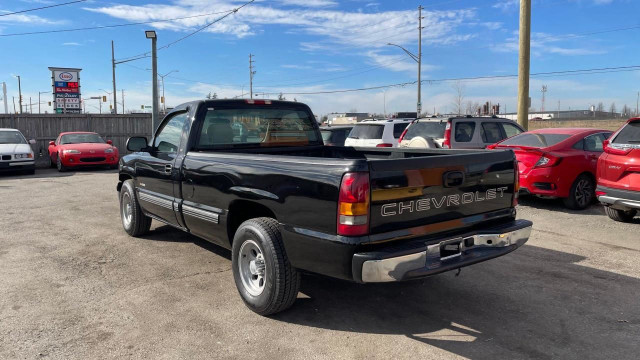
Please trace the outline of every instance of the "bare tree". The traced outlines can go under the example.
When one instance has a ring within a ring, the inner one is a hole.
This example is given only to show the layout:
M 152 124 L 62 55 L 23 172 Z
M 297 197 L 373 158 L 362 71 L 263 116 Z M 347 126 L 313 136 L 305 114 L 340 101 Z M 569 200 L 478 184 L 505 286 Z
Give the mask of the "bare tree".
M 480 107 L 480 104 L 477 102 L 470 101 L 466 101 L 465 104 L 465 114 L 468 115 L 475 115 Z
M 460 115 L 462 114 L 464 109 L 463 108 L 464 99 L 465 87 L 463 83 L 459 81 L 456 81 L 452 86 L 453 91 L 454 89 L 454 97 L 453 104 L 454 112 Z
M 599 102 L 596 107 L 596 111 L 601 112 L 605 111 L 604 110 L 604 106 L 602 102 Z
M 625 103 L 621 111 L 621 115 L 625 117 L 626 117 L 630 116 L 631 112 L 631 110 Z
M 278 96 L 278 100 L 285 101 L 286 101 L 286 97 L 282 94 L 284 93 L 280 93 Z
M 615 102 L 612 102 L 610 106 L 609 110 L 612 115 L 615 113 L 616 113 L 616 107 Z

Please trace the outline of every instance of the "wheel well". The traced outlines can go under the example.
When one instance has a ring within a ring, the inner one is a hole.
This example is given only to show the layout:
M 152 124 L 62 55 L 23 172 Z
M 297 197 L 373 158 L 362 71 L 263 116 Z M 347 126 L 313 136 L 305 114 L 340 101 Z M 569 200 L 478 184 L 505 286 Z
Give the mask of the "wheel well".
M 117 191 L 120 191 L 122 186 L 123 182 L 127 180 L 131 179 L 133 178 L 129 175 L 127 174 L 119 174 L 119 182 L 117 186 Z
M 597 181 L 595 176 L 591 172 L 587 171 L 584 172 L 579 174 L 576 178 L 576 179 L 581 176 L 584 175 L 585 175 L 591 178 L 591 179 L 594 183 L 595 186 Z
M 275 214 L 267 207 L 256 202 L 243 200 L 237 200 L 232 203 L 229 208 L 227 220 L 227 228 L 229 244 L 232 244 L 234 235 L 239 226 L 245 221 L 253 218 L 266 217 L 276 219 Z

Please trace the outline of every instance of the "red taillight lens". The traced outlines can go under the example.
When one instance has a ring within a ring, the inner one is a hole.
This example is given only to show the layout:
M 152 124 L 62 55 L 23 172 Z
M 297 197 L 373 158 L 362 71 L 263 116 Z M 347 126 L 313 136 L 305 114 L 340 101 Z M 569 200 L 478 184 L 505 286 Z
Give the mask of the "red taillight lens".
M 443 140 L 442 148 L 450 148 L 451 146 L 451 121 L 448 121 L 445 128 L 444 137 L 444 142 Z
M 512 206 L 514 207 L 518 205 L 519 192 L 520 188 L 519 181 L 519 165 L 518 160 L 514 161 L 515 180 L 514 189 L 514 193 L 512 202 Z
M 269 100 L 261 100 L 247 99 L 244 101 L 248 104 L 265 105 L 270 105 L 271 103 L 271 101 Z
M 537 168 L 546 167 L 551 167 L 556 165 L 560 163 L 561 159 L 560 157 L 556 157 L 549 154 L 542 154 L 542 155 L 538 161 L 538 162 L 533 166 Z
M 356 173 L 347 173 L 343 176 L 339 192 L 338 210 L 337 217 L 337 231 L 338 235 L 351 236 L 359 236 L 368 234 L 369 230 L 369 205 L 370 191 L 369 174 L 365 172 L 360 172 Z
M 393 147 L 393 144 L 387 143 L 379 143 L 381 144 L 377 144 L 376 147 Z

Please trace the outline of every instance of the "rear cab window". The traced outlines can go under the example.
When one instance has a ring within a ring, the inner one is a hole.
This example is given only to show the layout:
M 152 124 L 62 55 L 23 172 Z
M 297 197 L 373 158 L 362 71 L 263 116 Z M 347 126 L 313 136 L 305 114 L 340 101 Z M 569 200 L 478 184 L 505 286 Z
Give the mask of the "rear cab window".
M 476 124 L 475 121 L 460 121 L 455 123 L 455 129 L 454 134 L 455 134 L 454 138 L 456 142 L 471 142 L 475 129 Z
M 408 130 L 403 139 L 404 140 L 410 140 L 415 137 L 431 138 L 438 139 L 444 138 L 444 134 L 447 123 L 446 121 L 418 121 L 409 126 Z
M 382 139 L 383 134 L 384 130 L 384 124 L 356 124 L 349 134 L 348 138 L 355 139 Z
M 198 138 L 196 147 L 200 150 L 219 148 L 231 148 L 254 147 L 258 145 L 263 147 L 276 146 L 302 146 L 312 144 L 318 144 L 322 142 L 314 125 L 315 120 L 309 111 L 299 108 L 268 105 L 256 105 L 250 104 L 245 107 L 234 105 L 226 107 L 223 105 L 207 108 Z

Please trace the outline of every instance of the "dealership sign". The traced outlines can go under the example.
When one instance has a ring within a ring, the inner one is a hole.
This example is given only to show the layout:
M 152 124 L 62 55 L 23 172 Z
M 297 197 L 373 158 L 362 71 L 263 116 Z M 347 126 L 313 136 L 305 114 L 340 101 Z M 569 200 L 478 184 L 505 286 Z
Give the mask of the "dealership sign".
M 80 78 L 80 71 L 83 69 L 73 68 L 64 68 L 48 67 L 52 74 L 51 80 L 52 78 L 53 95 L 56 113 L 79 113 L 81 108 L 82 100 L 81 101 Z

